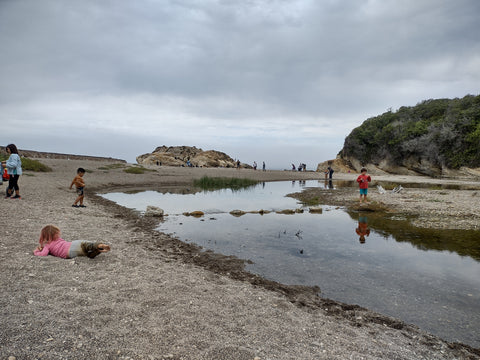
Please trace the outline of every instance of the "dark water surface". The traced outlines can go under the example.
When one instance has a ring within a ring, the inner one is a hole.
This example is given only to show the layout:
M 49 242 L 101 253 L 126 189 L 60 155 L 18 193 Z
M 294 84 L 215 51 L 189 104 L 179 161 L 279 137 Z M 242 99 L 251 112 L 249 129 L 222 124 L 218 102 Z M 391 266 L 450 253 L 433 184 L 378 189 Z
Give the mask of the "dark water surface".
M 363 306 L 417 325 L 448 340 L 462 342 L 480 348 L 480 231 L 414 229 L 406 217 L 365 213 L 349 213 L 342 209 L 323 205 L 323 214 L 306 213 L 293 215 L 267 214 L 247 214 L 238 218 L 227 213 L 237 208 L 244 211 L 293 209 L 301 207 L 295 199 L 284 197 L 286 193 L 297 192 L 303 186 L 329 187 L 322 182 L 308 181 L 304 182 L 271 182 L 243 191 L 225 190 L 184 195 L 147 191 L 134 194 L 112 193 L 103 196 L 124 206 L 144 211 L 147 205 L 160 206 L 169 216 L 159 227 L 160 231 L 172 234 L 187 242 L 192 242 L 217 252 L 254 261 L 247 270 L 286 284 L 319 285 L 324 297 Z M 185 217 L 181 213 L 196 210 L 207 212 L 203 218 Z M 352 187 L 352 194 L 358 191 Z

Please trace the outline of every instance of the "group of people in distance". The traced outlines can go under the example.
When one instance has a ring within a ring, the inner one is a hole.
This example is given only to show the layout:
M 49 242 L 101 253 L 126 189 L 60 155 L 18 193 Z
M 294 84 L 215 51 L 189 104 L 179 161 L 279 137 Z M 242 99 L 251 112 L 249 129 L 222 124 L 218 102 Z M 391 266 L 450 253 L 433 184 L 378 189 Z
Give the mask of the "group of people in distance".
M 252 169 L 253 167 L 253 170 L 256 170 L 257 168 L 257 164 L 255 160 L 253 163 Z M 263 160 L 262 169 L 264 171 L 266 171 L 266 166 L 264 161 Z

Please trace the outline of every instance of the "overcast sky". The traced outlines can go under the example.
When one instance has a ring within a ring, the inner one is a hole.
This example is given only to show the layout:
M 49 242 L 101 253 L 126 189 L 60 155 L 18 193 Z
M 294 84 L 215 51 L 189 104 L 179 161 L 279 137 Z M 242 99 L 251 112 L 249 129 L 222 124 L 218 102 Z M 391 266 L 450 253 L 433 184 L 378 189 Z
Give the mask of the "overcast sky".
M 222 151 L 247 163 L 266 161 L 267 167 L 282 169 L 304 161 L 311 170 L 319 162 L 336 157 L 350 131 L 368 118 L 402 106 L 412 106 L 425 99 L 462 97 L 467 94 L 479 95 L 480 73 L 480 0 L 348 0 L 344 1 L 324 0 L 218 1 L 208 0 L 109 0 L 0 0 L 0 143 L 4 145 L 13 142 L 21 149 L 117 157 L 134 162 L 135 157 L 162 145 L 187 145 Z

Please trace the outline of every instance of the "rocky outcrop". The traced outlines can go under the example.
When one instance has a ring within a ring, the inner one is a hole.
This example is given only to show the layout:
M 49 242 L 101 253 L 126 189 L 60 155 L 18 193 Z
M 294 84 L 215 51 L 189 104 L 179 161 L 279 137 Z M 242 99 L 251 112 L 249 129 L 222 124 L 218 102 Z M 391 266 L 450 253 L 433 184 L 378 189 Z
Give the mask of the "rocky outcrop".
M 340 172 L 344 173 L 353 172 L 355 171 L 355 168 L 353 164 L 348 161 L 343 159 L 337 158 L 338 159 L 329 160 L 318 164 L 316 171 L 319 172 L 324 173 L 327 169 L 329 166 L 336 172 Z
M 153 152 L 141 155 L 136 158 L 137 162 L 142 165 L 155 165 L 178 166 L 189 166 L 189 164 L 194 167 L 224 167 L 231 168 L 236 167 L 236 161 L 223 152 L 212 150 L 205 151 L 199 148 L 187 146 L 174 146 L 170 147 L 164 146 L 156 148 Z M 249 166 L 241 163 L 241 167 L 251 167 Z

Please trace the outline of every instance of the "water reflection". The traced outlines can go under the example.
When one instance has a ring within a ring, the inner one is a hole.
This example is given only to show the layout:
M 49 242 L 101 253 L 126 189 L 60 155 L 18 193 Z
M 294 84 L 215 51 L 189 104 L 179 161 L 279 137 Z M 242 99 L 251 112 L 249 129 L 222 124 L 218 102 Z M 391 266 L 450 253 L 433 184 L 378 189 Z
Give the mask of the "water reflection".
M 247 269 L 273 280 L 288 284 L 319 285 L 324 296 L 345 302 L 358 304 L 417 325 L 450 340 L 465 342 L 474 346 L 480 346 L 480 340 L 474 335 L 480 333 L 480 251 L 478 243 L 480 233 L 476 231 L 416 229 L 406 217 L 373 213 L 365 214 L 340 210 L 325 205 L 321 214 L 306 213 L 293 215 L 267 214 L 246 214 L 236 218 L 228 213 L 236 208 L 246 211 L 262 209 L 269 210 L 293 209 L 301 206 L 294 200 L 283 195 L 292 192 L 292 187 L 316 186 L 327 189 L 340 185 L 336 182 L 320 181 L 262 183 L 254 189 L 234 193 L 227 190 L 213 192 L 181 195 L 175 194 L 161 194 L 153 191 L 135 194 L 108 194 L 104 196 L 123 205 L 143 211 L 147 205 L 161 206 L 170 216 L 159 227 L 160 231 L 173 234 L 181 239 L 227 255 L 234 255 L 253 262 Z M 208 215 L 201 219 L 182 216 L 183 211 L 204 210 Z M 352 194 L 356 194 L 356 188 L 352 188 Z
M 357 234 L 358 236 L 359 234 L 359 243 L 364 244 L 366 240 L 365 237 L 368 237 L 370 234 L 370 230 L 368 227 L 368 220 L 366 216 L 360 216 L 358 220 L 358 225 L 356 229 L 355 230 Z
M 480 243 L 479 245 L 480 232 L 477 230 L 430 229 L 418 228 L 412 225 L 409 218 L 404 216 L 393 214 L 374 214 L 369 214 L 368 221 L 368 227 L 386 238 L 392 237 L 398 242 L 406 242 L 411 244 L 419 250 L 426 251 L 430 250 L 454 252 L 461 256 L 468 256 L 480 262 Z M 356 212 L 347 212 L 352 219 L 360 222 L 360 218 L 366 216 Z

